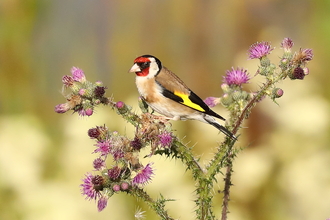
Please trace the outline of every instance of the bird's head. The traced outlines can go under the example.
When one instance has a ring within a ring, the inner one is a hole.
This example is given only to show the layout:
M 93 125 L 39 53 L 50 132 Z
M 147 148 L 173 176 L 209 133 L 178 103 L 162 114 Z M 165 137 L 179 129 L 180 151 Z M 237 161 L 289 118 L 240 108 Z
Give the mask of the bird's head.
M 138 76 L 151 78 L 156 76 L 162 68 L 162 65 L 159 59 L 151 55 L 144 55 L 138 57 L 134 60 L 134 64 L 129 71 L 129 72 L 133 72 Z

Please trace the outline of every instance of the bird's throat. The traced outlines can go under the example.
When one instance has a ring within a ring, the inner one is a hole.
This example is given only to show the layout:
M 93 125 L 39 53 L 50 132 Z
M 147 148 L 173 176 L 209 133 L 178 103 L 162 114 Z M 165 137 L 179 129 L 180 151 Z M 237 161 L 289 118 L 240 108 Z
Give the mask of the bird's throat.
M 135 72 L 137 76 L 147 76 L 149 72 L 149 68 L 147 68 L 143 69 L 143 70 L 139 72 Z

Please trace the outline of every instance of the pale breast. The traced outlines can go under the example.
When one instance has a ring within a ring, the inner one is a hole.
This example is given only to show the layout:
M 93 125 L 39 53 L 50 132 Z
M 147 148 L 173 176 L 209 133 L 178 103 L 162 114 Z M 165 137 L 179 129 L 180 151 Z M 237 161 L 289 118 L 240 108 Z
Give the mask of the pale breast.
M 155 82 L 154 78 L 149 79 L 145 77 L 141 77 L 137 76 L 136 79 L 136 83 L 140 96 L 142 96 L 151 108 L 158 113 L 170 118 L 178 117 L 182 120 L 189 119 L 193 119 L 198 112 L 188 107 L 178 103 L 162 95 L 162 88 Z
M 154 78 L 149 79 L 145 77 L 141 77 L 137 76 L 136 79 L 136 83 L 138 90 L 139 94 L 146 100 L 146 102 L 150 103 L 154 102 L 159 101 L 159 99 L 156 94 L 158 93 L 159 95 L 161 88 L 155 82 Z

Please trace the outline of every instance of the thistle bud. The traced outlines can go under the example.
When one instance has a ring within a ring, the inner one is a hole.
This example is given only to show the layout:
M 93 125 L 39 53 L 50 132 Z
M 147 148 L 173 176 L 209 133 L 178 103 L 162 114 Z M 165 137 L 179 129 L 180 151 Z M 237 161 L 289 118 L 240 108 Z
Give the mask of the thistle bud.
M 55 108 L 55 112 L 58 113 L 64 113 L 68 111 L 69 109 L 70 111 L 70 105 L 68 103 L 64 103 L 62 104 L 56 105 Z
M 116 102 L 115 106 L 117 109 L 119 114 L 124 114 L 129 110 L 125 103 L 121 101 L 117 101 L 119 102 Z
M 233 100 L 232 95 L 224 94 L 221 98 L 220 100 L 223 105 L 226 106 L 227 106 L 233 103 Z
M 120 191 L 120 186 L 116 184 L 113 186 L 113 191 L 117 192 Z
M 260 59 L 260 64 L 262 67 L 266 67 L 270 66 L 270 61 L 268 57 L 265 56 Z
M 125 182 L 122 182 L 120 186 L 121 190 L 125 191 L 129 189 L 129 183 Z
M 105 92 L 106 87 L 98 86 L 96 86 L 94 90 L 94 93 L 96 97 L 104 97 L 102 96 L 106 93 Z
M 274 88 L 272 92 L 271 97 L 272 99 L 279 98 L 283 96 L 284 92 L 282 89 L 278 88 Z
M 73 80 L 77 82 L 84 83 L 86 80 L 86 78 L 84 74 L 83 70 L 76 67 L 72 67 L 71 70 Z
M 303 80 L 305 76 L 305 74 L 304 70 L 300 67 L 296 67 L 291 73 L 292 74 L 289 74 L 290 79 L 298 79 Z

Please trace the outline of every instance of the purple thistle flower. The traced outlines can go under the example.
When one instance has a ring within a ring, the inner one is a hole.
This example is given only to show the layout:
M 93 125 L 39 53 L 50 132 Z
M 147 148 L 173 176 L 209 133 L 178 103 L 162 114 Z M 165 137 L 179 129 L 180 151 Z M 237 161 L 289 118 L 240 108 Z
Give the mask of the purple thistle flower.
M 114 149 L 112 149 L 110 153 L 111 153 L 115 161 L 116 161 L 124 157 L 125 154 L 123 150 L 118 148 Z
M 245 83 L 249 83 L 248 82 L 250 79 L 249 75 L 247 72 L 247 70 L 245 70 L 237 68 L 236 71 L 232 66 L 232 70 L 228 70 L 227 69 L 226 74 L 223 78 L 224 83 L 228 84 L 229 86 L 232 85 L 236 85 L 240 86 Z
M 107 139 L 103 141 L 99 141 L 94 145 L 98 148 L 95 150 L 94 149 L 94 153 L 100 152 L 101 156 L 105 156 L 109 154 L 111 152 L 112 146 L 109 139 Z
M 143 185 L 148 183 L 151 179 L 154 173 L 150 163 L 149 163 L 142 169 L 141 169 L 133 179 L 132 182 L 133 185 L 137 185 L 139 184 Z
M 258 58 L 259 59 L 269 54 L 275 48 L 271 48 L 271 45 L 267 42 L 258 42 L 252 45 L 251 46 L 248 51 L 249 55 L 249 59 L 254 59 Z
M 162 133 L 163 134 L 158 135 L 159 141 L 159 145 L 160 143 L 161 147 L 170 147 L 173 141 L 172 133 L 170 132 L 166 132 L 166 131 Z
M 62 104 L 56 105 L 55 108 L 55 112 L 58 113 L 64 113 L 68 111 L 69 109 L 70 111 L 70 105 L 68 103 L 64 103 Z
M 98 206 L 98 211 L 100 212 L 105 208 L 106 208 L 108 200 L 109 199 L 105 196 L 102 196 L 98 201 L 97 208 Z
M 93 165 L 94 169 L 99 171 L 105 168 L 106 166 L 106 164 L 104 160 L 100 158 L 96 158 L 93 162 Z
M 97 200 L 96 199 L 101 196 L 100 190 L 104 189 L 102 188 L 103 178 L 100 176 L 93 176 L 92 174 L 88 173 L 86 175 L 85 173 L 85 177 L 83 180 L 83 184 L 79 185 L 81 186 L 82 195 L 85 195 L 86 197 L 85 199 L 91 200 L 93 199 Z
M 204 100 L 205 104 L 206 104 L 210 107 L 212 107 L 210 108 L 214 107 L 220 103 L 220 98 L 216 97 L 208 97 Z
M 108 175 L 111 180 L 115 180 L 119 178 L 121 173 L 121 169 L 117 166 L 114 166 L 114 167 L 108 170 Z
M 284 50 L 286 52 L 290 52 L 292 47 L 293 47 L 294 43 L 290 38 L 284 38 L 281 44 L 281 46 Z
M 86 81 L 86 80 L 83 70 L 80 69 L 76 67 L 72 67 L 71 70 L 73 80 L 77 82 L 81 82 L 82 83 Z

